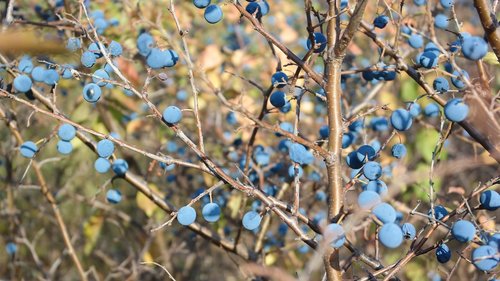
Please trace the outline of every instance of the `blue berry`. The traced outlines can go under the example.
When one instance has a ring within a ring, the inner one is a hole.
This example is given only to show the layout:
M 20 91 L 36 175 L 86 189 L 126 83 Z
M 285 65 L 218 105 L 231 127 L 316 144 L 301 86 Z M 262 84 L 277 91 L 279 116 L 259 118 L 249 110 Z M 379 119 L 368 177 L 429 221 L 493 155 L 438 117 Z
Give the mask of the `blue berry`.
M 270 10 L 270 7 L 267 1 L 266 0 L 262 0 L 256 3 L 258 3 L 259 4 L 262 16 L 264 16 L 268 14 Z
M 434 24 L 436 28 L 442 29 L 446 29 L 448 27 L 449 21 L 448 23 L 448 18 L 446 15 L 442 14 L 437 14 L 434 19 Z
M 205 220 L 209 222 L 215 222 L 219 220 L 221 214 L 221 210 L 218 204 L 214 203 L 209 203 L 204 206 L 202 210 L 202 214 Z
M 363 168 L 363 174 L 367 179 L 372 180 L 377 180 L 382 174 L 382 168 L 379 163 L 372 161 L 370 161 L 365 164 Z
M 257 228 L 260 224 L 262 219 L 258 212 L 254 211 L 250 211 L 244 214 L 242 221 L 243 227 L 248 230 L 253 230 Z
M 404 238 L 408 240 L 412 240 L 415 238 L 416 234 L 416 230 L 413 224 L 409 223 L 404 223 L 401 228 L 403 232 Z
M 96 43 L 91 43 L 88 48 L 88 51 L 93 54 L 96 59 L 98 59 L 102 57 L 103 55 L 100 49 L 98 44 Z
M 373 191 L 368 191 L 368 190 L 360 193 L 358 197 L 358 204 L 361 209 L 370 209 L 381 203 L 381 199 L 378 193 L 377 193 Z
M 498 265 L 499 261 L 499 259 L 498 250 L 488 245 L 484 245 L 477 248 L 472 252 L 472 258 L 471 258 L 474 265 L 479 269 L 483 271 L 489 271 L 493 269 Z
M 404 131 L 409 130 L 412 124 L 412 117 L 410 113 L 407 110 L 403 109 L 398 109 L 392 112 L 390 119 L 391 123 L 391 124 L 396 130 L 400 131 Z
M 290 158 L 292 161 L 301 165 L 306 165 L 311 164 L 314 159 L 314 158 L 311 152 L 306 149 L 303 145 L 296 143 L 294 143 L 290 146 L 289 150 L 289 154 Z
M 462 54 L 468 59 L 476 61 L 482 58 L 487 54 L 488 50 L 488 44 L 483 38 L 474 36 L 471 36 L 463 39 L 462 48 Z
M 113 41 L 109 44 L 108 49 L 109 53 L 113 56 L 119 56 L 123 53 L 123 49 L 120 43 L 116 42 L 117 41 Z
M 59 74 L 55 69 L 47 69 L 44 73 L 44 83 L 52 86 L 56 84 L 59 80 L 60 79 Z
M 402 244 L 403 240 L 403 232 L 400 227 L 400 226 L 394 223 L 387 223 L 382 226 L 378 234 L 380 243 L 388 248 L 392 248 L 393 249 L 398 247 Z
M 390 223 L 394 223 L 396 219 L 396 212 L 395 210 L 390 204 L 386 203 L 380 203 L 382 204 L 378 204 L 372 211 L 372 214 L 379 220 L 384 224 Z
M 136 43 L 136 45 L 139 51 L 139 54 L 145 57 L 149 55 L 154 45 L 154 39 L 150 34 L 145 32 L 146 33 L 141 33 L 138 37 Z
M 57 144 L 57 148 L 58 152 L 64 155 L 67 155 L 71 153 L 73 149 L 71 142 L 63 140 L 59 140 Z
M 6 245 L 6 250 L 7 254 L 11 256 L 15 254 L 17 251 L 17 246 L 16 244 L 12 242 L 8 242 Z
M 389 128 L 387 119 L 384 117 L 373 117 L 370 121 L 370 125 L 373 130 L 376 131 L 380 132 L 388 130 Z
M 360 160 L 358 155 L 357 151 L 353 151 L 349 153 L 346 158 L 346 163 L 350 168 L 354 169 L 358 169 L 362 167 L 364 163 L 364 161 Z
M 72 71 L 74 68 L 74 66 L 67 64 L 66 64 L 62 66 L 62 78 L 65 79 L 69 79 L 73 78 L 73 74 Z
M 376 150 L 370 145 L 362 145 L 356 150 L 356 154 L 359 160 L 360 161 L 364 163 L 368 160 L 369 161 L 371 161 L 375 159 L 376 155 Z
M 327 38 L 323 34 L 319 32 L 315 32 L 314 34 L 313 32 L 314 45 L 313 47 L 309 38 L 307 41 L 307 48 L 309 49 L 314 48 L 314 53 L 320 53 L 325 50 L 325 49 L 327 45 Z
M 452 83 L 456 88 L 461 89 L 465 88 L 465 84 L 462 79 L 461 75 L 462 75 L 466 78 L 469 79 L 469 73 L 464 70 L 463 70 L 460 72 L 456 70 L 452 73 L 454 76 L 456 76 L 451 78 Z
M 396 144 L 392 147 L 391 152 L 392 156 L 398 159 L 399 159 L 403 158 L 406 154 L 407 152 L 406 148 L 404 144 Z
M 33 158 L 33 157 L 37 151 L 38 153 L 38 148 L 36 144 L 34 142 L 30 141 L 25 141 L 20 147 L 20 151 L 21 155 L 27 158 Z
M 252 15 L 258 19 L 260 19 L 262 16 L 261 7 L 258 3 L 254 2 L 252 2 L 248 4 L 245 9 L 246 9 L 247 12 Z
M 446 244 L 441 244 L 436 248 L 436 252 L 435 252 L 437 260 L 441 263 L 445 263 L 449 261 L 451 258 L 451 252 L 449 248 Z
M 456 98 L 448 101 L 444 107 L 444 113 L 447 119 L 454 122 L 460 122 L 466 119 L 467 116 L 469 112 L 469 110 L 468 106 L 464 103 L 462 99 Z
M 412 118 L 416 118 L 421 112 L 421 107 L 418 103 L 414 102 L 409 102 L 407 106 L 407 109 L 410 113 L 412 117 Z
M 121 159 L 116 159 L 113 163 L 112 165 L 112 169 L 114 173 L 118 176 L 124 176 L 128 170 L 128 164 L 125 160 Z
M 93 83 L 94 83 L 101 87 L 105 86 L 109 83 L 107 82 L 102 80 L 109 80 L 110 78 L 108 72 L 107 72 L 103 69 L 97 69 L 93 74 L 92 79 Z
M 381 15 L 377 17 L 376 17 L 373 22 L 374 26 L 381 29 L 385 28 L 389 21 L 389 17 L 385 15 Z
M 100 157 L 106 158 L 112 155 L 114 151 L 114 143 L 111 141 L 107 139 L 103 139 L 97 143 L 97 152 Z
M 93 103 L 97 102 L 100 98 L 101 94 L 101 90 L 99 86 L 98 85 L 93 83 L 88 83 L 90 84 L 85 85 L 83 89 L 83 98 L 88 102 Z
M 32 86 L 32 82 L 29 76 L 23 74 L 16 77 L 13 82 L 13 86 L 15 90 L 19 92 L 24 93 L 28 92 L 31 88 Z
M 210 6 L 211 0 L 193 0 L 193 4 L 198 8 L 203 9 L 207 7 L 209 4 Z
M 271 78 L 272 85 L 277 88 L 282 88 L 286 86 L 288 81 L 288 77 L 284 72 L 280 71 L 279 71 L 275 73 L 274 73 Z
M 34 81 L 39 82 L 43 82 L 44 80 L 46 68 L 42 66 L 37 66 L 32 70 L 31 75 Z
M 82 55 L 81 58 L 81 62 L 84 67 L 90 68 L 96 63 L 96 59 L 95 54 L 89 51 L 85 51 Z
M 300 179 L 303 175 L 303 170 L 301 166 L 297 166 L 297 168 L 296 170 L 294 165 L 290 165 L 288 169 L 288 173 L 289 177 L 294 178 L 296 176 L 298 176 Z M 297 173 L 296 171 L 297 169 Z
M 454 0 L 440 0 L 440 4 L 441 4 L 443 8 L 447 9 L 451 7 L 454 3 Z
M 204 17 L 207 22 L 211 24 L 214 24 L 222 20 L 223 14 L 222 9 L 217 5 L 214 4 L 210 5 L 206 8 L 204 13 Z
M 31 58 L 26 56 L 19 61 L 18 67 L 19 71 L 23 72 L 28 74 L 32 72 L 33 68 L 33 64 Z
M 450 87 L 449 83 L 447 79 L 443 77 L 437 77 L 433 82 L 433 86 L 434 90 L 440 93 L 444 93 L 448 91 L 449 91 Z
M 467 242 L 472 241 L 475 235 L 476 230 L 474 225 L 470 222 L 465 220 L 459 220 L 453 224 L 451 231 L 451 233 L 455 239 L 461 242 Z
M 106 173 L 111 168 L 111 164 L 108 159 L 104 158 L 99 158 L 95 161 L 94 166 L 95 170 L 100 173 Z
M 430 103 L 424 108 L 424 112 L 425 116 L 430 117 L 435 117 L 439 116 L 440 110 L 439 106 L 435 103 Z
M 356 137 L 357 136 L 350 132 L 346 133 L 344 133 L 342 137 L 342 148 L 345 149 L 351 145 L 355 141 Z
M 122 198 L 122 195 L 120 191 L 115 189 L 109 189 L 106 194 L 106 198 L 109 203 L 116 204 L 120 202 Z
M 488 210 L 493 211 L 499 208 L 500 206 L 500 194 L 497 192 L 493 190 L 487 190 L 483 192 L 482 192 L 480 196 L 480 202 L 482 206 L 483 207 Z
M 162 115 L 164 120 L 169 124 L 174 125 L 178 124 L 181 121 L 182 117 L 182 112 L 178 107 L 174 106 L 169 106 L 164 110 Z
M 330 244 L 333 248 L 338 249 L 342 247 L 345 244 L 346 240 L 345 232 L 341 225 L 334 223 L 327 225 L 325 231 L 324 230 L 324 235 L 326 242 L 326 243 Z
M 419 57 L 419 59 L 418 63 L 424 67 L 428 69 L 436 67 L 438 64 L 438 55 L 435 54 L 435 52 L 428 51 L 424 51 Z
M 380 195 L 380 196 L 384 196 L 388 193 L 388 189 L 387 186 L 384 181 L 377 179 L 378 180 L 370 181 L 365 185 L 363 185 L 362 189 L 364 190 L 373 191 Z
M 285 93 L 281 91 L 277 91 L 273 93 L 272 93 L 270 97 L 270 101 L 273 106 L 278 108 L 283 107 L 286 103 L 287 102 Z
M 448 215 L 448 212 L 445 207 L 444 207 L 440 205 L 436 205 L 434 208 L 434 215 L 435 219 L 440 220 L 444 218 L 444 217 Z M 429 210 L 428 213 L 429 216 L 431 216 L 433 211 Z
M 146 62 L 148 66 L 154 69 L 158 69 L 166 67 L 171 67 L 175 65 L 178 60 L 178 56 L 176 52 L 172 50 L 162 50 L 155 48 L 153 48 L 147 57 Z
M 424 42 L 423 38 L 421 35 L 417 34 L 413 34 L 409 37 L 408 42 L 412 48 L 416 48 L 414 49 L 420 48 L 423 46 Z

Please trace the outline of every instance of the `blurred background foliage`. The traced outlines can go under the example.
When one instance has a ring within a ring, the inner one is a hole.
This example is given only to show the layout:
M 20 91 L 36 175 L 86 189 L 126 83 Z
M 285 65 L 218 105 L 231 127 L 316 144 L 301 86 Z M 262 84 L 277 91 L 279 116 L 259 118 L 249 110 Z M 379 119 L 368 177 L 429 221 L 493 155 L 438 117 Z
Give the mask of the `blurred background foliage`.
M 101 280 L 159 280 L 167 277 L 159 268 L 141 265 L 141 261 L 163 264 L 179 280 L 243 280 L 245 275 L 238 269 L 243 261 L 232 255 L 209 245 L 207 241 L 175 223 L 157 232 L 148 231 L 170 217 L 124 180 L 96 173 L 92 167 L 96 157 L 77 139 L 73 140 L 74 150 L 70 156 L 60 157 L 55 147 L 57 122 L 12 103 L 20 131 L 25 139 L 37 141 L 45 138 L 46 142 L 36 158 L 44 163 L 42 170 L 56 199 L 84 267 L 93 270 Z M 200 109 L 207 152 L 218 164 L 236 173 L 238 165 L 227 156 L 232 152 L 243 153 L 245 145 L 233 145 L 238 139 L 248 142 L 253 124 L 238 114 L 236 126 L 225 121 L 230 110 L 222 106 L 212 90 L 220 89 L 225 97 L 239 103 L 257 117 L 263 100 L 262 93 L 248 81 L 268 88 L 277 63 L 266 41 L 244 20 L 230 3 L 220 2 L 225 16 L 221 23 L 210 25 L 205 22 L 202 10 L 196 9 L 190 1 L 176 1 L 176 12 L 183 30 L 187 30 L 186 39 L 197 70 L 195 77 L 200 93 Z M 1 198 L 0 245 L 15 240 L 19 250 L 13 258 L 0 248 L 0 277 L 13 280 L 35 280 L 55 266 L 53 280 L 74 280 L 76 275 L 49 207 L 37 188 L 36 178 L 29 169 L 29 160 L 23 158 L 13 148 L 17 146 L 3 122 L 0 128 L 0 156 Z M 120 25 L 109 27 L 103 34 L 104 41 L 117 40 L 125 48 L 125 55 L 117 60 L 119 67 L 138 89 L 142 88 L 148 71 L 142 58 L 136 54 L 136 38 L 141 31 L 147 30 L 154 36 L 159 47 L 175 49 L 182 57 L 177 66 L 162 71 L 162 79 L 154 78 L 147 88 L 150 98 L 160 109 L 172 104 L 182 108 L 192 108 L 193 100 L 180 40 L 173 20 L 167 9 L 169 1 L 91 1 L 91 11 L 103 11 L 107 19 L 117 19 Z M 99 132 L 119 134 L 123 140 L 151 152 L 160 152 L 197 163 L 197 157 L 176 138 L 172 131 L 149 118 L 148 108 L 138 98 L 128 96 L 118 87 L 104 90 L 104 99 L 94 106 L 83 101 L 81 94 L 82 84 L 89 79 L 82 76 L 79 80 L 61 80 L 57 87 L 57 102 L 59 109 L 76 122 Z M 67 38 L 76 34 L 74 29 L 32 24 L 56 20 L 54 11 L 71 20 L 79 20 L 77 1 L 71 1 L 64 9 L 55 9 L 50 1 L 16 1 L 15 22 L 0 35 L 0 52 L 11 60 L 19 59 L 21 55 L 28 54 L 39 60 L 79 65 L 80 53 L 68 53 L 63 47 Z M 394 162 L 387 148 L 382 152 L 381 163 L 392 168 L 385 176 L 389 184 L 404 178 L 412 171 L 422 171 L 421 178 L 413 179 L 396 194 L 397 209 L 405 214 L 405 218 L 421 227 L 426 223 L 407 214 L 419 201 L 428 202 L 429 168 L 438 138 L 439 118 L 432 120 L 420 117 L 410 132 L 399 135 L 388 144 L 403 142 L 409 150 L 405 160 Z M 484 164 L 461 172 L 436 175 L 434 181 L 440 203 L 451 208 L 476 185 L 498 174 L 498 165 L 457 127 L 452 138 L 447 140 L 440 156 L 442 166 L 455 159 L 478 159 Z M 148 186 L 174 205 L 183 207 L 199 190 L 212 186 L 217 181 L 192 169 L 177 167 L 171 171 L 164 171 L 149 159 L 118 147 L 118 153 L 129 162 L 130 170 L 148 182 Z M 305 43 L 307 38 L 303 1 L 270 0 L 271 14 L 263 18 L 263 26 L 300 57 L 306 53 Z M 279 221 L 274 217 L 261 258 L 265 265 L 281 267 L 292 273 L 305 267 L 313 254 L 291 233 L 282 237 L 278 232 Z M 214 200 L 225 206 L 221 220 L 211 225 L 198 219 L 224 237 L 234 239 L 239 236 L 241 216 L 255 201 L 225 186 L 213 194 Z M 389 109 L 395 109 L 425 93 L 404 73 L 396 81 L 386 83 L 369 106 L 388 104 Z M 326 123 L 326 106 L 312 95 L 304 95 L 301 106 L 300 135 L 308 139 L 318 139 L 318 129 Z M 321 175 L 320 181 L 305 181 L 302 187 L 302 206 L 310 218 L 326 210 L 326 203 L 313 200 L 317 190 L 325 190 L 325 169 L 318 157 L 314 164 L 305 169 L 306 177 L 316 172 Z M 365 36 L 358 34 L 349 49 L 345 70 L 373 65 L 379 61 L 378 48 Z M 453 265 L 440 265 L 432 258 L 424 256 L 413 260 L 399 276 L 404 280 L 428 280 L 436 273 L 442 275 Z M 343 95 L 347 104 L 356 105 L 375 86 L 356 75 L 346 81 Z M 457 1 L 457 15 L 463 25 L 462 30 L 480 36 L 483 31 L 469 1 Z M 347 237 L 368 253 L 374 253 L 374 228 L 365 230 L 363 237 L 350 232 Z M 418 27 L 425 23 L 424 14 L 410 3 L 403 9 L 409 16 L 403 20 Z M 288 114 L 272 111 L 263 119 L 272 124 L 294 121 L 295 100 Z M 269 131 L 260 130 L 255 144 L 276 148 L 280 139 Z M 185 112 L 182 127 L 192 139 L 197 139 L 195 122 L 191 112 Z M 367 129 L 356 145 L 385 140 L 389 133 L 377 133 Z M 485 60 L 487 70 L 494 80 L 494 93 L 499 89 L 498 64 L 494 58 Z M 105 190 L 112 187 L 121 190 L 124 200 L 115 206 L 106 202 Z M 385 265 L 400 259 L 405 251 L 383 249 L 381 257 Z M 364 18 L 369 22 L 385 9 L 372 1 Z M 377 34 L 384 40 L 392 41 L 396 26 L 391 25 Z M 279 51 L 285 73 L 292 76 L 296 67 Z M 256 237 L 243 230 L 240 243 L 252 248 Z M 458 63 L 474 77 L 478 77 L 475 66 L 458 59 Z M 297 85 L 320 91 L 311 80 L 298 79 Z M 275 150 L 271 162 L 289 161 L 283 153 Z M 471 264 L 460 267 L 458 276 L 471 276 Z M 456 37 L 440 30 L 439 39 L 445 44 Z M 404 54 L 410 62 L 416 53 L 402 42 Z M 495 220 L 480 212 L 481 220 L 491 220 L 485 225 L 495 230 Z M 291 183 L 272 178 L 280 190 Z M 325 11 L 324 1 L 312 1 L 317 10 Z M 323 61 L 317 58 L 314 69 L 323 73 Z M 430 101 L 427 97 L 417 100 L 423 109 Z M 354 271 L 362 276 L 364 269 L 357 263 Z M 425 77 L 430 83 L 437 75 L 431 72 Z M 291 187 L 283 199 L 292 201 Z M 40 90 L 48 96 L 51 88 L 42 86 Z M 9 82 L 13 79 L 3 71 L 2 78 Z M 387 111 L 379 110 L 375 115 L 388 116 Z M 91 70 L 78 67 L 79 71 L 91 73 L 96 67 Z M 320 280 L 319 273 L 310 280 Z M 195 208 L 201 211 L 201 202 Z M 349 179 L 348 168 L 344 175 Z

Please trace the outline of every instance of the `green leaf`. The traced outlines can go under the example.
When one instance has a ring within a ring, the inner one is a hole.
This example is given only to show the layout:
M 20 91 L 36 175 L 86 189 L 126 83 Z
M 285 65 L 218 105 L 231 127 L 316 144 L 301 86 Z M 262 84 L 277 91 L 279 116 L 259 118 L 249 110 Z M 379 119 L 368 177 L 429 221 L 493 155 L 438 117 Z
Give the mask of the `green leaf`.
M 432 161 L 432 155 L 440 135 L 438 132 L 432 129 L 421 129 L 417 134 L 415 144 L 415 150 L 419 152 L 426 162 L 429 163 Z

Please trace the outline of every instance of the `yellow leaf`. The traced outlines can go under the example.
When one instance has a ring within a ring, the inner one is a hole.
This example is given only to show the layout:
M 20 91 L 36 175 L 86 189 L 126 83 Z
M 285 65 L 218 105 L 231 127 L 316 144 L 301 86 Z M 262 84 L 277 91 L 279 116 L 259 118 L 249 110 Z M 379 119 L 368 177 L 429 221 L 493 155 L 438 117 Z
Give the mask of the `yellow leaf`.
M 139 208 L 143 210 L 148 217 L 152 217 L 151 216 L 157 208 L 156 204 L 147 197 L 142 193 L 138 192 L 136 196 L 136 202 Z M 154 184 L 148 184 L 149 188 L 155 193 L 163 197 L 163 195 L 158 192 L 158 190 Z
M 103 222 L 103 217 L 101 216 L 95 215 L 91 217 L 86 221 L 85 220 L 83 227 L 85 240 L 84 253 L 87 255 L 91 252 L 94 247 L 99 235 Z
M 276 254 L 269 254 L 265 256 L 265 260 L 264 261 L 266 266 L 270 266 L 274 264 L 276 262 L 277 258 Z
M 152 256 L 149 252 L 150 251 L 146 251 L 143 256 L 143 262 L 147 263 L 151 263 L 155 261 L 154 260 Z
M 493 52 L 489 52 L 483 57 L 483 61 L 488 64 L 493 65 L 497 65 L 499 64 L 498 60 L 496 56 Z
M 231 196 L 228 202 L 227 206 L 231 212 L 231 217 L 234 218 L 236 217 L 240 209 L 242 197 L 240 193 L 236 193 Z

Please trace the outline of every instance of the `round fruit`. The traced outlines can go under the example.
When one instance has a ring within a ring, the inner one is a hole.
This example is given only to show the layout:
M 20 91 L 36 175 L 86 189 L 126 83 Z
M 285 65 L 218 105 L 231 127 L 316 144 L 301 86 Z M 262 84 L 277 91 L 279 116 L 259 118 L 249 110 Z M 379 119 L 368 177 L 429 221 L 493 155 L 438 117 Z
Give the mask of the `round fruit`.
M 207 7 L 209 4 L 210 6 L 211 0 L 193 0 L 193 4 L 198 8 L 203 9 Z
M 202 214 L 205 220 L 209 222 L 215 222 L 219 220 L 221 214 L 221 210 L 218 204 L 214 203 L 209 203 L 204 206 L 202 210 Z
M 283 72 L 282 71 L 278 71 L 272 75 L 271 80 L 273 86 L 278 88 L 282 88 L 286 86 L 288 81 L 288 76 Z
M 178 107 L 174 106 L 169 106 L 164 110 L 162 115 L 164 120 L 169 124 L 171 125 L 175 125 L 179 123 L 181 121 L 182 117 L 182 112 Z
M 60 126 L 58 130 L 58 135 L 61 140 L 67 141 L 71 141 L 76 135 L 76 131 L 75 127 L 69 124 L 64 124 Z
M 474 265 L 479 269 L 485 271 L 489 271 L 493 269 L 498 265 L 499 261 L 499 259 L 498 250 L 490 246 L 486 245 L 476 248 L 472 253 L 472 258 L 471 258 Z
M 403 240 L 403 233 L 401 229 L 397 224 L 393 223 L 387 223 L 382 226 L 378 234 L 379 240 L 384 246 L 389 248 L 393 248 L 393 249 L 398 247 L 402 244 Z
M 128 170 L 128 164 L 125 160 L 121 159 L 117 159 L 113 162 L 112 166 L 112 170 L 116 173 L 115 174 L 119 176 L 124 176 L 125 174 Z
M 380 164 L 376 162 L 370 161 L 365 164 L 363 168 L 363 175 L 369 180 L 377 180 L 382 174 L 382 168 Z
M 111 164 L 108 159 L 104 158 L 99 158 L 95 161 L 94 166 L 95 170 L 100 173 L 105 173 L 111 168 Z
M 433 86 L 434 90 L 440 93 L 444 93 L 448 91 L 449 91 L 450 87 L 449 83 L 447 79 L 443 77 L 437 77 L 433 82 Z
M 381 203 L 381 199 L 378 193 L 377 193 L 373 191 L 366 190 L 366 191 L 361 192 L 358 197 L 358 205 L 359 205 L 361 209 L 370 209 Z
M 476 61 L 482 58 L 487 54 L 488 50 L 488 44 L 483 38 L 474 36 L 470 36 L 463 39 L 462 48 L 462 54 L 468 59 Z
M 106 158 L 112 155 L 114 151 L 114 143 L 111 141 L 107 139 L 103 139 L 97 143 L 97 147 L 96 149 L 99 156 L 103 158 Z
M 334 248 L 337 249 L 341 248 L 344 244 L 346 240 L 345 233 L 341 225 L 334 223 L 327 225 L 325 230 L 324 233 L 324 240 Z
M 327 45 L 327 39 L 322 33 L 319 32 L 313 33 L 314 45 L 313 47 L 309 38 L 307 41 L 307 48 L 309 49 L 314 48 L 314 53 L 320 53 L 325 50 L 325 49 Z
M 444 107 L 444 113 L 447 119 L 454 122 L 460 122 L 466 119 L 466 118 L 468 114 L 469 110 L 468 106 L 464 103 L 463 104 L 463 100 L 458 98 L 454 98 L 454 99 L 449 100 Z
M 257 228 L 260 224 L 262 219 L 258 212 L 252 211 L 250 211 L 244 214 L 242 221 L 243 227 L 248 230 L 253 230 Z
M 106 198 L 109 203 L 116 204 L 120 202 L 122 198 L 121 192 L 115 189 L 109 189 L 106 194 Z
M 392 156 L 398 159 L 400 159 L 404 157 L 406 155 L 407 151 L 407 150 L 404 144 L 396 144 L 392 146 L 391 152 Z
M 416 230 L 413 224 L 409 223 L 404 223 L 401 228 L 403 232 L 404 236 L 405 239 L 412 240 L 415 238 L 416 234 Z
M 29 77 L 29 76 L 23 74 L 16 77 L 13 82 L 13 86 L 15 90 L 22 93 L 26 93 L 27 92 L 31 89 L 32 85 L 32 81 Z
M 372 214 L 379 220 L 384 224 L 390 223 L 394 223 L 396 219 L 396 212 L 395 210 L 390 204 L 386 203 L 380 203 L 382 204 L 378 204 L 372 211 Z
M 223 14 L 222 10 L 218 5 L 212 4 L 207 7 L 204 13 L 204 17 L 207 22 L 211 24 L 214 24 L 222 20 Z
M 98 85 L 93 83 L 88 83 L 90 84 L 85 85 L 83 89 L 83 98 L 88 102 L 93 103 L 97 102 L 100 98 L 101 94 L 101 90 L 99 86 Z
M 186 226 L 191 224 L 194 223 L 194 222 L 196 218 L 196 213 L 195 209 L 190 206 L 184 206 L 178 210 L 177 217 L 178 222 L 182 225 Z
M 71 142 L 63 140 L 59 140 L 57 144 L 57 148 L 58 152 L 64 155 L 70 154 L 72 152 L 73 148 Z
M 275 91 L 277 92 L 272 93 L 270 97 L 270 101 L 272 105 L 278 108 L 283 107 L 286 103 L 286 95 L 284 92 L 280 91 Z
M 474 238 L 476 230 L 474 225 L 470 222 L 465 220 L 459 220 L 453 224 L 451 231 L 451 233 L 455 239 L 463 243 L 471 241 Z
M 487 190 L 483 192 L 482 191 L 480 198 L 480 202 L 483 207 L 488 210 L 493 211 L 499 208 L 500 206 L 500 194 L 497 192 L 493 190 Z
M 441 263 L 445 263 L 449 261 L 451 258 L 451 252 L 449 248 L 446 244 L 441 244 L 436 248 L 436 252 L 435 252 L 437 260 Z
M 33 158 L 33 157 L 37 151 L 38 153 L 38 148 L 36 144 L 34 142 L 30 141 L 25 141 L 20 147 L 20 151 L 21 155 L 27 158 Z
M 394 128 L 399 131 L 405 131 L 409 129 L 412 125 L 412 117 L 410 113 L 405 109 L 398 109 L 392 112 L 390 119 L 391 123 Z

